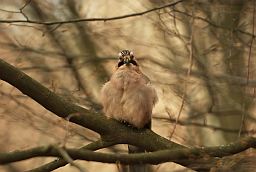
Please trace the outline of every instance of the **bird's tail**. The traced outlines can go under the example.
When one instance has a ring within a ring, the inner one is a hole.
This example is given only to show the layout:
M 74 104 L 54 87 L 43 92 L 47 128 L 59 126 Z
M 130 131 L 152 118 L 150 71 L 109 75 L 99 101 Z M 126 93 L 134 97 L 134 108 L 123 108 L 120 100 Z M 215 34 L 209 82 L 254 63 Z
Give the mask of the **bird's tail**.
M 151 172 L 153 171 L 151 166 L 148 164 L 137 164 L 135 165 L 129 165 L 129 172 Z M 135 146 L 129 145 L 128 146 L 128 150 L 129 154 L 136 153 L 142 153 L 147 152 L 143 149 Z M 151 122 L 147 124 L 144 128 L 149 129 L 151 129 Z

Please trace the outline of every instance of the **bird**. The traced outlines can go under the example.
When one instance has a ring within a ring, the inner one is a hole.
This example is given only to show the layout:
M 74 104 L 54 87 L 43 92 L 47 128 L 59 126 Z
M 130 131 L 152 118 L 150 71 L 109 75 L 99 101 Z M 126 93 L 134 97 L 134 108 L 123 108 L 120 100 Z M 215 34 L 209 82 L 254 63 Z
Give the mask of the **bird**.
M 132 127 L 139 129 L 151 129 L 151 119 L 152 111 L 154 106 L 158 100 L 157 94 L 155 89 L 152 85 L 148 77 L 144 74 L 141 71 L 138 63 L 133 52 L 129 50 L 122 50 L 118 55 L 118 61 L 114 72 L 111 77 L 109 81 L 104 84 L 101 90 L 101 102 L 103 106 L 103 111 L 106 117 L 114 119 L 122 122 Z M 129 153 L 134 153 L 145 152 L 145 150 L 139 148 L 134 146 L 128 145 Z M 135 170 L 129 170 L 132 171 L 137 171 Z

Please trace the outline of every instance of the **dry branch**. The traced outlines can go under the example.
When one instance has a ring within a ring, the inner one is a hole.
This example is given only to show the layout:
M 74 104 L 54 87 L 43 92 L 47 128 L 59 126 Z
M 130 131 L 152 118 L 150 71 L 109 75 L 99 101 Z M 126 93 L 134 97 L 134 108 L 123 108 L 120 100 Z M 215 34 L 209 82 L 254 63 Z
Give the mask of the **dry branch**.
M 76 159 L 91 161 L 101 162 L 106 163 L 114 163 L 119 162 L 123 164 L 138 164 L 142 163 L 157 164 L 166 162 L 183 160 L 188 159 L 192 160 L 193 159 L 205 158 L 207 159 L 211 157 L 221 157 L 235 154 L 245 150 L 249 148 L 256 148 L 256 138 L 251 137 L 247 137 L 240 140 L 231 144 L 213 147 L 197 148 L 186 148 L 170 150 L 163 150 L 147 153 L 123 154 L 103 153 L 82 149 L 74 149 L 62 148 L 71 158 Z M 31 158 L 36 157 L 52 156 L 61 158 L 63 155 L 56 146 L 52 145 L 47 146 L 39 147 L 21 151 L 17 151 L 9 153 L 0 153 L 0 164 L 4 164 L 14 162 Z
M 0 78 L 12 85 L 47 109 L 60 117 L 64 118 L 71 116 L 70 121 L 99 133 L 102 137 L 102 141 L 98 141 L 101 146 L 105 142 L 110 143 L 108 146 L 121 143 L 135 145 L 143 148 L 149 151 L 157 151 L 152 153 L 130 155 L 97 153 L 89 150 L 81 149 L 65 149 L 72 159 L 82 159 L 92 161 L 97 161 L 109 163 L 121 162 L 126 164 L 139 162 L 142 163 L 150 163 L 155 164 L 170 161 L 172 161 L 193 169 L 208 170 L 213 166 L 216 161 L 216 157 L 220 157 L 229 155 L 240 152 L 250 147 L 255 147 L 256 143 L 255 138 L 246 138 L 241 140 L 236 143 L 225 146 L 204 148 L 193 148 L 189 149 L 183 146 L 166 139 L 149 130 L 141 130 L 133 129 L 118 122 L 107 118 L 104 115 L 89 111 L 63 99 L 24 73 L 13 66 L 0 59 Z M 0 153 L 0 163 L 2 164 L 40 156 L 49 156 L 62 157 L 59 152 L 52 146 L 46 146 L 23 151 L 18 151 L 10 153 Z M 58 162 L 51 164 L 57 168 L 60 166 L 65 165 L 65 161 L 61 160 L 63 164 L 58 164 Z
M 154 11 L 160 10 L 165 8 L 174 6 L 186 0 L 178 0 L 178 1 L 171 3 L 158 7 L 153 8 L 151 9 L 136 13 L 128 14 L 114 17 L 98 18 L 92 18 L 78 19 L 59 21 L 40 21 L 25 19 L 27 20 L 0 20 L 0 23 L 28 23 L 32 24 L 49 25 L 58 25 L 72 23 L 86 22 L 97 21 L 102 21 L 106 22 L 107 21 L 118 20 L 133 17 L 137 16 L 141 16 Z M 16 13 L 18 12 L 13 12 Z

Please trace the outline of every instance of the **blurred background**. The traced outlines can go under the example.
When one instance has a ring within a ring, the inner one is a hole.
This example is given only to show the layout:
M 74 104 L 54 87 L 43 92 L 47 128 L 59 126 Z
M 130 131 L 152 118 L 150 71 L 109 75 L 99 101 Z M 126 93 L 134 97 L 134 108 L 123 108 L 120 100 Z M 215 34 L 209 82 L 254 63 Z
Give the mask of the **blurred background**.
M 149 77 L 157 92 L 159 100 L 154 110 L 153 119 L 153 131 L 173 141 L 188 146 L 213 146 L 225 144 L 235 140 L 244 135 L 255 135 L 256 110 L 255 105 L 256 68 L 255 43 L 255 0 L 185 0 L 181 3 L 142 15 L 116 20 L 81 22 L 73 22 L 66 24 L 42 25 L 25 22 L 21 23 L 8 23 L 0 22 L 0 57 L 18 68 L 56 93 L 71 101 L 82 105 L 91 110 L 101 111 L 99 96 L 100 90 L 103 84 L 108 81 L 115 68 L 118 53 L 125 48 L 133 51 L 143 72 Z M 53 144 L 64 144 L 69 147 L 80 147 L 100 137 L 94 132 L 68 122 L 54 115 L 7 83 L 0 80 L 0 151 L 4 152 L 29 148 L 42 145 Z M 29 1 L 13 0 L 0 0 L 0 21 L 8 20 L 60 21 L 87 18 L 105 18 L 137 13 L 175 2 L 174 0 L 143 0 L 139 1 L 101 0 L 61 0 L 33 0 Z M 0 167 L 0 171 L 23 171 L 35 168 L 53 160 L 53 158 L 37 158 L 15 163 Z M 120 171 L 117 164 L 106 164 L 93 162 L 79 161 L 88 171 Z M 190 171 L 170 162 L 154 166 L 154 171 Z M 126 145 L 121 145 L 102 150 L 109 152 L 126 152 Z M 68 165 L 54 171 L 79 171 L 75 168 Z

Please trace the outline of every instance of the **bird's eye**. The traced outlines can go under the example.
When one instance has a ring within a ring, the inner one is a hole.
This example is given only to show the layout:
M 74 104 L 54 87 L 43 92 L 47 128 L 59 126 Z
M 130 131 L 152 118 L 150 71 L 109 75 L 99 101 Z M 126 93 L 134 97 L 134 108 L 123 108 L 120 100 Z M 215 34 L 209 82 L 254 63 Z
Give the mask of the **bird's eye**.
M 119 57 L 119 60 L 123 60 L 123 57 Z

